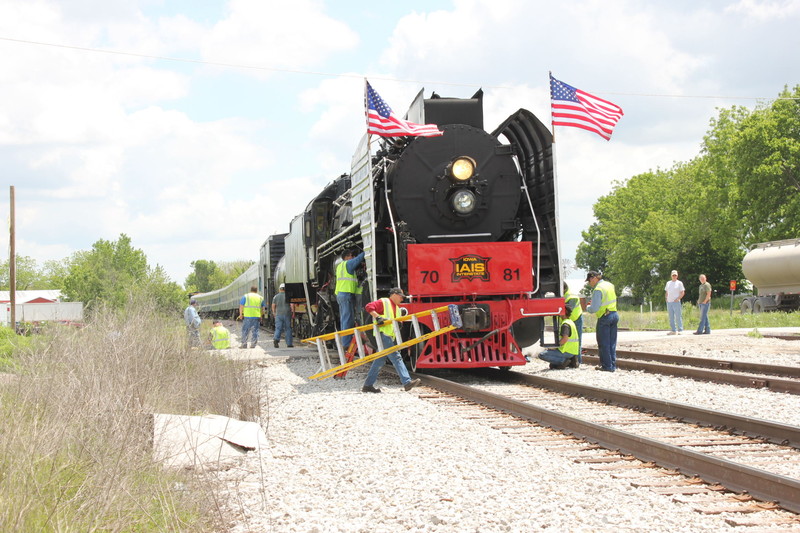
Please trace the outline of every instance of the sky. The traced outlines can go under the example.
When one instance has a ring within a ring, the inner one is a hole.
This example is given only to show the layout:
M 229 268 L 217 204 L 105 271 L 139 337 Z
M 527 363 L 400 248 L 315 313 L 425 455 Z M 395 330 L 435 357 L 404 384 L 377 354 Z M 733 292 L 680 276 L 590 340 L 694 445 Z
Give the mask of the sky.
M 258 258 L 258 248 L 270 234 L 288 232 L 289 223 L 330 180 L 350 170 L 350 159 L 365 129 L 363 86 L 365 77 L 396 112 L 403 115 L 417 92 L 467 98 L 483 87 L 486 130 L 491 131 L 518 108 L 530 109 L 544 124 L 550 124 L 549 72 L 564 82 L 618 104 L 625 112 L 610 141 L 578 128 L 556 127 L 556 150 L 562 255 L 572 261 L 582 233 L 593 223 L 592 205 L 618 181 L 694 158 L 719 108 L 767 104 L 786 86 L 800 85 L 800 0 L 730 0 L 653 2 L 582 0 L 555 2 L 539 0 L 406 0 L 398 2 L 227 0 L 3 0 L 0 4 L 0 184 L 0 214 L 9 219 L 9 186 L 15 186 L 16 252 L 42 263 L 89 249 L 98 239 L 115 240 L 123 233 L 175 282 L 183 284 L 194 260 L 228 261 Z M 9 259 L 9 235 L 4 234 L 0 260 Z

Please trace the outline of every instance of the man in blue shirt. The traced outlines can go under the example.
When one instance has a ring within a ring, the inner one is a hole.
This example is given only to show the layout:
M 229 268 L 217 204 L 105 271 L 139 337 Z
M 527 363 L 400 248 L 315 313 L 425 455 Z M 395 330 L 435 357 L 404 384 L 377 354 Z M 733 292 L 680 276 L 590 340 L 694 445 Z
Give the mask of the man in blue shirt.
M 200 347 L 200 339 L 199 330 L 200 332 L 201 319 L 196 308 L 198 302 L 194 299 L 190 299 L 190 305 L 184 310 L 184 317 L 186 325 L 188 338 L 190 347 Z

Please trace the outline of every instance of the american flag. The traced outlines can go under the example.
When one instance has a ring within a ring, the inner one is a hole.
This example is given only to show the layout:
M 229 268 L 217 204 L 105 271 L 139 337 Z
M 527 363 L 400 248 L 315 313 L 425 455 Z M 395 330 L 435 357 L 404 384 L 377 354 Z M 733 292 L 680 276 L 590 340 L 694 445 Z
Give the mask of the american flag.
M 365 104 L 367 119 L 367 129 L 368 133 L 386 137 L 409 136 L 419 136 L 430 137 L 443 135 L 442 131 L 434 124 L 423 125 L 412 123 L 397 117 L 370 84 L 366 82 Z
M 551 101 L 553 126 L 568 126 L 580 128 L 597 133 L 606 140 L 610 140 L 615 125 L 624 114 L 622 109 L 617 105 L 576 88 L 556 79 L 550 74 Z

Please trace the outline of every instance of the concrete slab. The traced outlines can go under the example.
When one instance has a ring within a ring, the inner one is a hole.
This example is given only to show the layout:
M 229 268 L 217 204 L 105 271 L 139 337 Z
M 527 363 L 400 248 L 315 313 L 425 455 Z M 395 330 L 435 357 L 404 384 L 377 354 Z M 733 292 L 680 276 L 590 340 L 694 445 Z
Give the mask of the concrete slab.
M 258 423 L 241 421 L 218 415 L 194 416 L 163 414 L 154 414 L 154 434 L 153 445 L 155 458 L 170 467 L 185 468 L 200 466 L 212 466 L 217 463 L 228 461 L 240 457 L 248 452 L 257 451 L 268 442 L 262 429 Z

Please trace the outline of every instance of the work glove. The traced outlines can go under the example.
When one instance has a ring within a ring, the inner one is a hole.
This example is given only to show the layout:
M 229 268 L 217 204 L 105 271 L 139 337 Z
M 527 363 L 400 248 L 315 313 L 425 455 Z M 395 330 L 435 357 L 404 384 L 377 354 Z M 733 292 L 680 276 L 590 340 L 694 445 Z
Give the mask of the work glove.
M 376 324 L 380 326 L 384 324 L 385 323 L 385 319 L 382 317 L 377 317 L 376 320 Z

